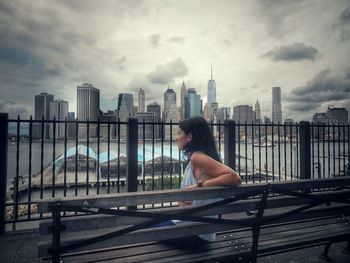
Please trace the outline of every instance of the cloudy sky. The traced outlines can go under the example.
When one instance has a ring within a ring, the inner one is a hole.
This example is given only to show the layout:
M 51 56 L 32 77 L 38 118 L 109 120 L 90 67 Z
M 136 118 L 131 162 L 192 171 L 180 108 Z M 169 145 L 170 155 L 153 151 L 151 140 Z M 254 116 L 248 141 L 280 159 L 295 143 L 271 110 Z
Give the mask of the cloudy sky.
M 70 111 L 76 111 L 76 86 L 85 83 L 90 83 L 101 90 L 101 110 L 116 109 L 116 96 L 122 92 L 132 92 L 136 100 L 139 87 L 146 90 L 146 103 L 157 101 L 163 104 L 162 96 L 169 85 L 179 94 L 182 81 L 189 87 L 195 88 L 205 101 L 211 64 L 216 82 L 219 106 L 252 105 L 259 99 L 263 115 L 271 117 L 272 86 L 280 86 L 282 90 L 282 100 L 283 118 L 292 118 L 296 120 L 309 119 L 314 112 L 327 110 L 327 106 L 350 107 L 350 0 L 344 0 L 249 0 L 245 1 L 219 0 L 149 0 L 145 1 L 69 0 L 0 0 L 0 111 L 10 112 L 11 116 L 18 114 L 26 118 L 33 113 L 34 95 L 46 92 L 54 94 L 56 99 L 69 100 Z

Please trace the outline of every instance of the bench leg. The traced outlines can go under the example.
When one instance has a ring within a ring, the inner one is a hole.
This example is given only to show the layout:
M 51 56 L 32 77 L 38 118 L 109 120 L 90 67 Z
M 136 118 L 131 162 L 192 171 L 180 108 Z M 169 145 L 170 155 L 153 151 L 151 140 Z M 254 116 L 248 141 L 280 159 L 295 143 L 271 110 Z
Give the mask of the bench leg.
M 331 258 L 329 256 L 329 250 L 333 242 L 328 242 L 325 247 L 324 250 L 324 251 L 320 256 L 320 258 L 326 261 L 331 261 Z

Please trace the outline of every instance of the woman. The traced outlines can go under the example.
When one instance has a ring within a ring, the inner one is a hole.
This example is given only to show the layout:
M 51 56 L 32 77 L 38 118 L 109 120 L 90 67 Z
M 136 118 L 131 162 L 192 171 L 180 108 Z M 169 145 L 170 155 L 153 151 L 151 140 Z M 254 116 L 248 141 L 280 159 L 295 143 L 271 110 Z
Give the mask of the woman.
M 194 117 L 180 122 L 178 136 L 177 138 L 178 148 L 183 151 L 188 158 L 189 162 L 184 173 L 184 177 L 181 183 L 181 187 L 224 186 L 238 185 L 242 182 L 240 176 L 233 170 L 229 167 L 221 163 L 220 157 L 216 148 L 214 139 L 209 126 L 205 119 L 201 117 Z M 190 180 L 193 183 L 189 183 Z
M 222 164 L 217 150 L 215 145 L 215 141 L 207 121 L 201 117 L 194 117 L 180 122 L 177 140 L 179 150 L 182 150 L 188 159 L 188 163 L 184 172 L 184 176 L 181 182 L 181 188 L 190 188 L 216 186 L 228 186 L 239 185 L 241 182 L 241 178 L 236 172 L 226 165 Z M 202 235 L 198 237 L 191 237 L 187 243 L 193 244 L 198 243 L 215 240 L 215 233 Z M 208 199 L 206 200 L 198 200 L 179 202 L 179 206 L 199 206 L 218 201 L 218 199 Z M 183 221 L 173 220 L 173 223 L 178 224 Z

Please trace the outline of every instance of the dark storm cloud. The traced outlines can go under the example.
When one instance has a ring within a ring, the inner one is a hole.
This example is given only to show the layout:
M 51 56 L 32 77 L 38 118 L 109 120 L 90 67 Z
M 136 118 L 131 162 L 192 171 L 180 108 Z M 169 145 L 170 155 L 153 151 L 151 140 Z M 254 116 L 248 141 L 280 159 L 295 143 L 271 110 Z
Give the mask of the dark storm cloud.
M 165 85 L 173 82 L 175 78 L 179 77 L 183 77 L 187 75 L 188 73 L 188 69 L 186 64 L 182 58 L 178 58 L 163 65 L 157 65 L 154 71 L 148 74 L 147 77 L 152 83 L 161 84 L 165 84 Z
M 317 49 L 311 46 L 307 46 L 303 43 L 294 43 L 294 44 L 286 46 L 278 46 L 263 55 L 263 57 L 269 58 L 273 60 L 274 61 L 289 61 L 287 62 L 294 61 L 309 60 L 313 61 L 318 57 L 319 53 Z
M 123 18 L 139 17 L 148 12 L 149 8 L 144 1 L 111 1 L 107 0 L 85 1 L 18 1 L 0 1 L 0 80 L 1 98 L 22 102 L 26 101 L 28 107 L 32 107 L 34 95 L 44 91 L 58 95 L 65 99 L 72 94 L 72 88 L 82 82 L 92 81 L 96 86 L 103 87 L 107 82 L 106 75 L 113 71 L 117 77 L 120 71 L 126 68 L 127 57 L 119 52 L 116 46 L 108 46 L 104 41 L 107 37 L 118 33 L 124 22 Z
M 343 11 L 339 16 L 337 21 L 334 25 L 334 29 L 335 27 L 338 31 L 339 29 L 340 38 L 342 41 L 346 41 L 350 39 L 350 7 L 349 7 Z
M 160 45 L 160 36 L 159 34 L 156 34 L 149 36 L 149 40 L 153 48 L 158 48 Z
M 298 111 L 308 111 L 316 109 L 324 103 L 331 101 L 336 101 L 341 102 L 350 98 L 350 79 L 348 79 L 346 75 L 341 75 L 343 76 L 332 74 L 331 69 L 325 69 L 317 74 L 312 80 L 308 81 L 306 85 L 292 90 L 290 94 L 286 98 L 287 102 L 289 103 L 287 107 L 288 109 Z
M 302 0 L 297 1 L 293 0 L 282 0 L 278 1 L 272 0 L 260 0 L 257 5 L 260 11 L 259 15 L 262 17 L 267 30 L 271 36 L 278 37 L 278 38 L 287 34 L 288 34 L 289 30 L 288 28 L 289 18 L 295 14 L 303 10 L 304 3 L 308 1 Z
M 345 24 L 350 24 L 350 7 L 349 7 L 341 13 L 340 17 L 340 21 Z

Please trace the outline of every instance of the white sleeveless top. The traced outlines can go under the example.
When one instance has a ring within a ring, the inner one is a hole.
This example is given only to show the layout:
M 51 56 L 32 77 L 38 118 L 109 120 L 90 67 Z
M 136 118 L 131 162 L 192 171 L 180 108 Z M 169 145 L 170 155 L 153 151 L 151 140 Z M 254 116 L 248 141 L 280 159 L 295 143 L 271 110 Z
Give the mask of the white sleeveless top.
M 180 188 L 184 188 L 191 185 L 197 184 L 197 182 L 198 182 L 193 173 L 192 165 L 190 161 L 189 162 L 184 172 L 184 176 L 182 179 L 181 183 Z M 221 200 L 219 199 L 207 199 L 203 200 L 192 200 L 192 204 L 189 206 L 201 206 L 215 202 Z M 212 233 L 208 234 L 204 234 L 198 236 L 205 240 L 212 242 L 216 240 L 216 233 Z M 176 224 L 180 224 L 186 221 L 175 220 L 171 220 Z M 214 217 L 216 218 L 218 216 L 207 216 L 210 217 Z

